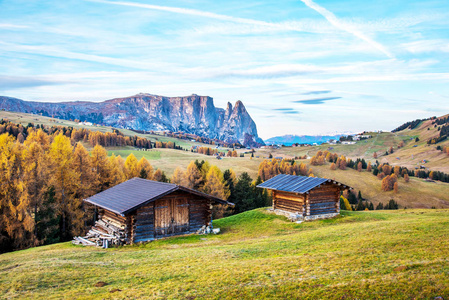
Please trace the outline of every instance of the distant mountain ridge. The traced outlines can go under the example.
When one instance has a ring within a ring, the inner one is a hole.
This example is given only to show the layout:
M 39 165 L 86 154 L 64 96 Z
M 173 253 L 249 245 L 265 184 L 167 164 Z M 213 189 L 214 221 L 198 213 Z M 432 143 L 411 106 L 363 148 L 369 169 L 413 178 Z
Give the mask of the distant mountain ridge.
M 14 98 L 0 96 L 0 109 L 11 111 L 36 114 L 63 119 L 75 119 L 114 127 L 141 130 L 168 130 L 174 132 L 180 131 L 214 139 L 219 139 L 229 143 L 238 142 L 246 146 L 256 146 L 265 144 L 258 136 L 257 127 L 241 101 L 237 101 L 234 107 L 228 101 L 226 109 L 214 107 L 213 97 L 194 95 L 183 97 L 168 97 L 142 93 L 133 96 L 108 100 L 101 102 L 90 102 L 84 101 L 51 103 L 26 101 Z
M 318 135 L 314 136 L 308 135 L 304 135 L 300 136 L 296 135 L 287 135 L 274 137 L 264 140 L 267 145 L 281 145 L 290 146 L 297 143 L 300 144 L 312 144 L 316 143 L 319 144 L 327 142 L 331 139 L 337 140 L 345 134 L 341 134 L 337 135 Z

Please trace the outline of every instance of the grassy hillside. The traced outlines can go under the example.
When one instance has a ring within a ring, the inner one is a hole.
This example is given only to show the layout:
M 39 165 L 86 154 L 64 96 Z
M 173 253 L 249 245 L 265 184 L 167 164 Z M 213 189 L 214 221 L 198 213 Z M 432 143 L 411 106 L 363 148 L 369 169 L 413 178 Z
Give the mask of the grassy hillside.
M 329 165 L 322 166 L 313 166 L 314 175 L 321 177 L 330 178 L 346 184 L 354 188 L 356 192 L 361 191 L 363 197 L 371 201 L 375 206 L 381 201 L 384 205 L 391 199 L 397 201 L 401 207 L 416 208 L 449 208 L 449 184 L 441 182 L 430 182 L 414 177 L 410 177 L 410 182 L 406 183 L 403 178 L 399 178 L 399 192 L 394 194 L 394 191 L 385 192 L 381 190 L 381 181 L 375 176 L 365 170 L 361 172 L 352 169 L 340 170 L 330 170 Z
M 4 111 L 0 111 L 0 119 L 6 119 L 12 122 L 17 124 L 21 124 L 25 126 L 29 123 L 40 124 L 47 126 L 70 126 L 77 129 L 81 128 L 85 128 L 93 131 L 108 132 L 112 132 L 112 127 L 104 126 L 93 126 L 81 125 L 78 123 L 68 120 L 56 119 L 38 115 Z M 137 136 L 146 138 L 152 140 L 153 142 L 156 141 L 166 142 L 171 141 L 184 148 L 190 149 L 194 145 L 199 146 L 212 147 L 211 145 L 175 138 L 170 137 L 166 137 L 162 135 L 154 134 L 143 134 L 137 133 L 133 131 L 125 129 L 119 129 L 124 135 L 129 136 Z
M 67 243 L 41 247 L 0 255 L 0 294 L 5 298 L 35 299 L 40 298 L 52 299 L 71 298 L 98 299 L 148 298 L 161 299 L 264 299 L 271 298 L 286 299 L 290 298 L 317 299 L 432 299 L 437 296 L 449 297 L 449 210 L 408 210 L 373 212 L 344 212 L 340 218 L 297 224 L 288 222 L 282 217 L 266 214 L 262 208 L 219 220 L 214 221 L 215 226 L 222 228 L 222 234 L 215 236 L 199 236 L 195 235 L 162 240 L 138 246 L 128 246 L 108 250 L 71 245 Z M 102 287 L 94 287 L 100 280 L 108 284 Z
M 432 138 L 439 136 L 439 131 L 431 124 L 432 120 L 423 121 L 423 122 L 413 130 L 407 129 L 396 133 L 397 136 L 405 137 L 419 137 L 420 141 L 416 142 L 413 140 L 407 140 L 405 147 L 401 148 L 391 155 L 381 158 L 381 162 L 388 162 L 394 165 L 398 164 L 409 168 L 413 168 L 419 165 L 423 165 L 432 170 L 443 171 L 441 172 L 449 173 L 449 158 L 447 155 L 436 149 L 437 146 L 445 147 L 449 147 L 449 140 L 442 141 L 436 145 L 427 145 L 427 141 Z M 425 159 L 425 160 L 429 161 L 425 163 L 421 162 Z

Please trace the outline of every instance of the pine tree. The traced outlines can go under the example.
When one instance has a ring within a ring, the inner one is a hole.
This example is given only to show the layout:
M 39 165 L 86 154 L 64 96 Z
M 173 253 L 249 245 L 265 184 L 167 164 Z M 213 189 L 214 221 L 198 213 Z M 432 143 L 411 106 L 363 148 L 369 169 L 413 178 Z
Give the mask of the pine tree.
M 253 186 L 254 191 L 256 195 L 255 202 L 255 206 L 257 207 L 255 208 L 268 206 L 269 198 L 268 200 L 268 195 L 266 191 L 266 189 L 257 188 L 257 186 L 263 183 L 262 179 L 258 176 Z
M 233 169 L 228 169 L 223 172 L 223 181 L 226 188 L 229 192 L 228 202 L 229 201 L 233 203 L 235 195 L 234 196 L 235 190 L 235 186 L 237 182 L 237 180 L 235 172 L 234 173 Z
M 237 183 L 235 187 L 235 213 L 240 213 L 244 211 L 250 210 L 255 208 L 255 196 L 251 188 L 251 184 L 252 180 L 248 173 L 244 172 L 239 176 Z
M 357 204 L 356 210 L 358 211 L 362 211 L 365 210 L 366 207 L 363 201 L 364 200 L 359 200 Z
M 55 243 L 60 242 L 60 237 L 59 226 L 61 219 L 61 215 L 58 215 L 56 208 L 55 190 L 53 186 L 49 186 L 43 195 L 42 202 L 39 209 L 36 214 L 35 221 L 36 219 L 36 234 L 37 238 L 41 243 L 46 244 L 51 244 Z
M 352 191 L 350 191 L 348 192 L 348 196 L 347 198 L 350 204 L 356 204 L 358 203 L 357 199 L 355 195 Z

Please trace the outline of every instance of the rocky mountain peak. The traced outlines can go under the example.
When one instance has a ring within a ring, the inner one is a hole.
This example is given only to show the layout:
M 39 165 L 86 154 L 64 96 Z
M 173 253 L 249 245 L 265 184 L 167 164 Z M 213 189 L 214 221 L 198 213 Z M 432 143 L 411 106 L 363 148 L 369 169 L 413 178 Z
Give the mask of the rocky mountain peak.
M 175 132 L 180 131 L 210 138 L 216 138 L 230 143 L 239 142 L 247 146 L 256 146 L 264 142 L 258 137 L 256 125 L 252 119 L 241 101 L 237 101 L 234 108 L 229 101 L 225 109 L 215 107 L 212 97 L 193 94 L 185 97 L 168 97 L 146 93 L 140 93 L 133 96 L 108 100 L 101 102 L 67 102 L 57 103 L 31 102 L 5 97 L 0 97 L 0 109 L 4 109 L 19 112 L 41 114 L 45 116 L 52 116 L 63 119 L 76 119 L 114 127 L 150 131 L 167 130 Z

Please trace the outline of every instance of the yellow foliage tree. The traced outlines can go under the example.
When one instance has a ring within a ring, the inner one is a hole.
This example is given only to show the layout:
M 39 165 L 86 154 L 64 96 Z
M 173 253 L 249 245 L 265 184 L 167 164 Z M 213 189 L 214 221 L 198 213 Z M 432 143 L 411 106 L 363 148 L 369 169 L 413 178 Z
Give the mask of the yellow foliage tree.
M 110 178 L 111 176 L 109 166 L 109 162 L 106 150 L 100 145 L 96 145 L 93 150 L 91 154 L 91 161 L 94 172 L 98 175 L 99 184 L 97 188 L 97 192 L 102 191 L 110 187 Z
M 208 194 L 219 198 L 225 200 L 229 197 L 229 192 L 226 188 L 226 187 L 223 181 L 223 175 L 219 168 L 215 166 L 211 166 L 209 170 L 206 177 L 206 183 L 204 187 L 204 192 Z
M 138 162 L 137 164 L 137 168 L 139 172 L 139 177 L 151 180 L 153 177 L 153 173 L 154 169 L 153 168 L 146 158 L 142 157 Z
M 202 176 L 196 165 L 192 160 L 189 164 L 185 173 L 185 183 L 186 187 L 193 189 L 199 189 L 202 181 Z
M 57 207 L 57 210 L 61 217 L 61 233 L 63 240 L 67 240 L 71 238 L 72 235 L 80 234 L 83 228 L 81 204 L 82 204 L 82 199 L 76 198 L 76 194 L 79 188 L 79 181 L 80 175 L 74 168 L 72 146 L 69 138 L 60 133 L 55 137 L 53 142 L 50 147 L 49 154 L 50 161 L 52 165 L 52 170 L 51 183 L 55 189 L 55 195 Z
M 352 211 L 352 208 L 348 200 L 348 199 L 343 196 L 340 196 L 340 198 L 342 201 L 344 205 L 345 206 L 340 208 L 342 209 L 347 210 L 349 211 Z
M 33 232 L 34 226 L 33 219 L 29 210 L 30 205 L 29 201 L 30 199 L 26 197 L 24 192 L 26 188 L 21 178 L 22 156 L 23 146 L 7 133 L 0 135 L 0 224 L 2 231 L 6 232 L 13 242 L 15 248 L 23 248 L 34 244 L 34 237 L 32 241 L 28 240 L 28 234 Z
M 124 181 L 125 181 L 126 177 L 123 171 L 124 169 L 124 159 L 119 156 L 112 155 L 108 160 L 108 168 L 110 177 L 109 178 L 109 182 L 111 187 L 116 185 Z
M 135 177 L 139 177 L 140 173 L 140 171 L 138 168 L 138 163 L 137 159 L 132 152 L 131 154 L 129 154 L 125 161 L 125 173 L 128 179 L 134 178 Z
M 175 170 L 171 179 L 171 183 L 173 183 L 179 185 L 184 185 L 185 180 L 185 176 L 183 171 L 182 171 L 180 167 L 177 167 Z

